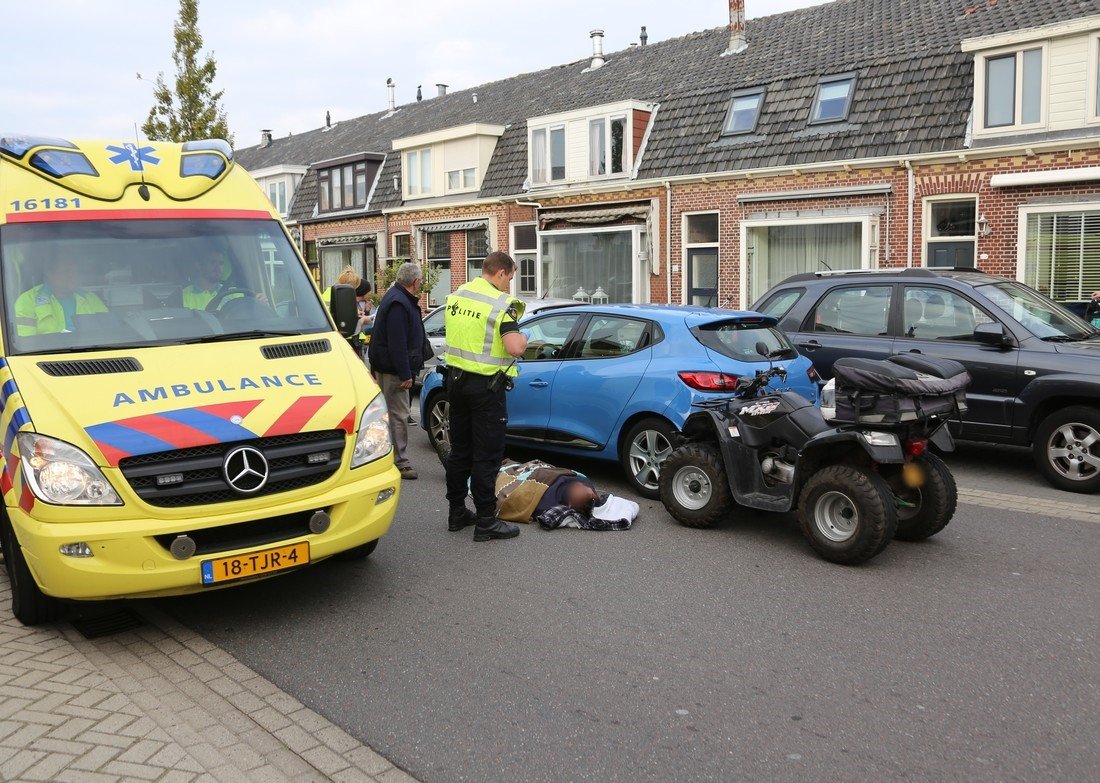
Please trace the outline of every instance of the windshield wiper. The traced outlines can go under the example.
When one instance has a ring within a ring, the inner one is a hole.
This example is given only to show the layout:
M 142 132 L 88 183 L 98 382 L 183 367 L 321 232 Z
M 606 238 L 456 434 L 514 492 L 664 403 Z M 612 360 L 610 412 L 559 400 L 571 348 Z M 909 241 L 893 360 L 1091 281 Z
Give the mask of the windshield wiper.
M 1071 335 L 1051 335 L 1039 338 L 1044 341 L 1061 343 L 1070 342 L 1077 342 L 1091 335 L 1069 336 Z
M 29 355 L 50 355 L 74 353 L 89 352 L 120 350 L 130 350 L 147 347 L 147 344 L 136 344 L 118 343 L 120 344 L 102 345 L 85 345 L 28 352 Z
M 302 332 L 294 330 L 258 330 L 252 330 L 208 335 L 201 337 L 182 340 L 180 342 L 185 344 L 210 343 L 226 341 L 241 340 L 259 337 L 302 336 Z

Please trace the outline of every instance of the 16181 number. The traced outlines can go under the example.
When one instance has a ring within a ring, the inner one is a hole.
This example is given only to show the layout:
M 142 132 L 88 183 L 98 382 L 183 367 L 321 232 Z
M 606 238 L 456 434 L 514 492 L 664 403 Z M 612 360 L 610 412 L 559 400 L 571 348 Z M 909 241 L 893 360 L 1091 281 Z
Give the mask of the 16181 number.
M 51 210 L 49 209 L 59 210 L 73 208 L 79 209 L 81 206 L 80 198 L 76 197 L 72 198 L 61 198 L 34 198 L 22 200 L 17 200 L 10 202 L 14 212 L 27 211 L 33 211 L 38 209 Z

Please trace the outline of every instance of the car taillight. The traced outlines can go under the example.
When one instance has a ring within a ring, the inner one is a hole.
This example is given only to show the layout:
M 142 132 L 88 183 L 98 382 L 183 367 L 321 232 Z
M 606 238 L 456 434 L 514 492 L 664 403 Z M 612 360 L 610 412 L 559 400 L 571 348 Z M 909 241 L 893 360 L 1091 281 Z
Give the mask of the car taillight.
M 812 364 L 807 368 L 806 373 L 811 383 L 817 384 L 821 379 L 818 373 Z
M 731 391 L 735 389 L 739 380 L 738 376 L 725 373 L 701 371 L 682 371 L 677 374 L 681 380 L 691 388 L 702 391 Z
M 913 439 L 905 441 L 904 445 L 905 453 L 910 457 L 915 458 L 920 456 L 926 451 L 928 444 L 928 439 Z

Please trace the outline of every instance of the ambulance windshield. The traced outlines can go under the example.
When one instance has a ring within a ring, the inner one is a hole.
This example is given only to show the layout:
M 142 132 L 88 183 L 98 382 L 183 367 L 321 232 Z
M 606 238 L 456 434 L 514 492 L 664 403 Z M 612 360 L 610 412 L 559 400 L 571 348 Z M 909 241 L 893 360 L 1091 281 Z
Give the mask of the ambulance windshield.
M 332 329 L 308 276 L 278 223 L 267 220 L 209 219 L 160 220 L 160 219 L 12 223 L 0 229 L 1 259 L 7 353 L 48 353 L 175 344 L 268 334 L 300 334 L 324 332 Z

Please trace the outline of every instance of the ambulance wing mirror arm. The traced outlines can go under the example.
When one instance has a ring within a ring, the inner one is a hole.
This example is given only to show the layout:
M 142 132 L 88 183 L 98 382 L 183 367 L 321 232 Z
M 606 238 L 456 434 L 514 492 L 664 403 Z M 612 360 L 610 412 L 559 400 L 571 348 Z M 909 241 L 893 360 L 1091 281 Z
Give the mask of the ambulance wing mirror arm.
M 355 290 L 352 286 L 344 285 L 334 285 L 331 289 L 331 300 L 329 304 L 331 314 L 341 335 L 347 338 L 354 337 L 358 330 L 358 310 Z

